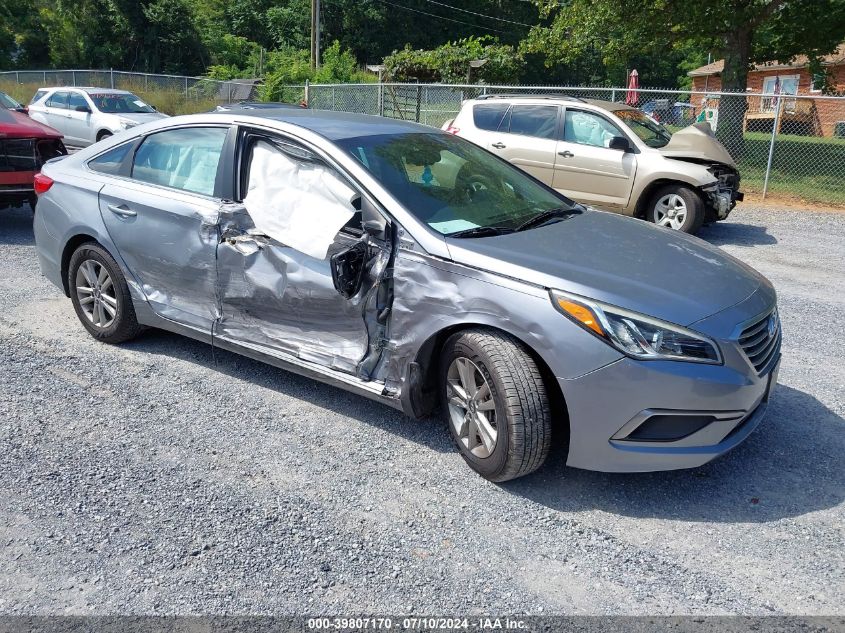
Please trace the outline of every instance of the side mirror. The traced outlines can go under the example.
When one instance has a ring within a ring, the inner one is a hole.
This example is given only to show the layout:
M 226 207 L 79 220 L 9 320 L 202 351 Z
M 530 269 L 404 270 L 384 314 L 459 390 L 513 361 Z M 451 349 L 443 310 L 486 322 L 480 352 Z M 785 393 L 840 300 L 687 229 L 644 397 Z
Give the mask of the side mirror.
M 609 149 L 617 150 L 625 152 L 629 152 L 633 150 L 629 141 L 626 137 L 619 136 L 615 136 L 610 139 L 608 146 Z
M 90 113 L 92 112 L 90 107 L 86 105 L 80 105 L 75 107 L 75 111 L 78 112 L 86 113 Z

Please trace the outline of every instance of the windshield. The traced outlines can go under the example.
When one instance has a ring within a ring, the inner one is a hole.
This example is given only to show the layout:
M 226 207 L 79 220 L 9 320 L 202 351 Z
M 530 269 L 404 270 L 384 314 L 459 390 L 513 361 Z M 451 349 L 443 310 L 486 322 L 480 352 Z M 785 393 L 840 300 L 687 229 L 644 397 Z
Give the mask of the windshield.
M 656 148 L 661 148 L 668 144 L 671 138 L 671 133 L 662 125 L 640 111 L 636 110 L 619 110 L 613 113 L 629 126 L 628 127 L 647 145 Z
M 0 106 L 10 109 L 16 109 L 21 107 L 21 105 L 7 94 L 0 92 Z
M 151 113 L 156 110 L 135 95 L 130 93 L 125 94 L 119 93 L 89 93 L 89 96 L 99 111 L 105 113 L 125 114 L 130 113 Z
M 537 215 L 556 209 L 571 210 L 574 203 L 538 183 L 518 169 L 465 140 L 443 133 L 407 133 L 366 136 L 339 140 L 337 144 L 361 162 L 406 209 L 441 234 L 448 235 L 489 227 L 501 232 L 513 231 Z

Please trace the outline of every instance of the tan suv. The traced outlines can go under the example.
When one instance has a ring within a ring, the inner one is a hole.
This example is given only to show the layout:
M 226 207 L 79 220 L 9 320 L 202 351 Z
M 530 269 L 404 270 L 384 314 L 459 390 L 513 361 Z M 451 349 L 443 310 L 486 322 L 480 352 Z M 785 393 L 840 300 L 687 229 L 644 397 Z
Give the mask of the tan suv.
M 694 234 L 703 224 L 725 219 L 743 195 L 739 190 L 740 177 L 734 162 L 726 150 L 715 138 L 708 124 L 696 124 L 672 134 L 662 125 L 636 108 L 617 103 L 560 96 L 532 96 L 493 95 L 464 102 L 458 116 L 444 125 L 443 129 L 471 141 L 508 160 L 567 196 L 584 204 L 646 219 L 660 225 Z

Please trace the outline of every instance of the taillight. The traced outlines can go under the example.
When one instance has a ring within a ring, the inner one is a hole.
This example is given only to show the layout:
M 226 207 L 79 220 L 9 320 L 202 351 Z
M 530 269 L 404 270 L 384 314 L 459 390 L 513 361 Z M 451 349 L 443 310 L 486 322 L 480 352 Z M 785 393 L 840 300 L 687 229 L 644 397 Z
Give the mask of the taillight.
M 455 135 L 461 130 L 453 125 L 449 125 L 446 130 L 449 133 Z
M 37 195 L 40 195 L 47 192 L 50 189 L 54 182 L 51 178 L 39 172 L 40 173 L 35 174 L 33 182 L 34 190 Z

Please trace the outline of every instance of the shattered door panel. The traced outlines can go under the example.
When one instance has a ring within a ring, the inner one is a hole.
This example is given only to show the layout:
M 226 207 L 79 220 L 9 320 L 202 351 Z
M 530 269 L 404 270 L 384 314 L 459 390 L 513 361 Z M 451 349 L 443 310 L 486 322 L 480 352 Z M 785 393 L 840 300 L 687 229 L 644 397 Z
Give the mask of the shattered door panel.
M 367 311 L 375 309 L 377 284 L 386 267 L 389 252 L 370 244 L 371 263 L 358 293 L 347 300 L 334 288 L 330 263 L 331 256 L 365 238 L 339 234 L 330 248 L 326 259 L 315 259 L 264 235 L 256 235 L 254 225 L 243 205 L 225 205 L 221 215 L 221 241 L 217 250 L 219 318 L 214 335 L 234 341 L 242 341 L 265 348 L 268 353 L 283 353 L 349 373 L 355 373 L 371 347 Z

